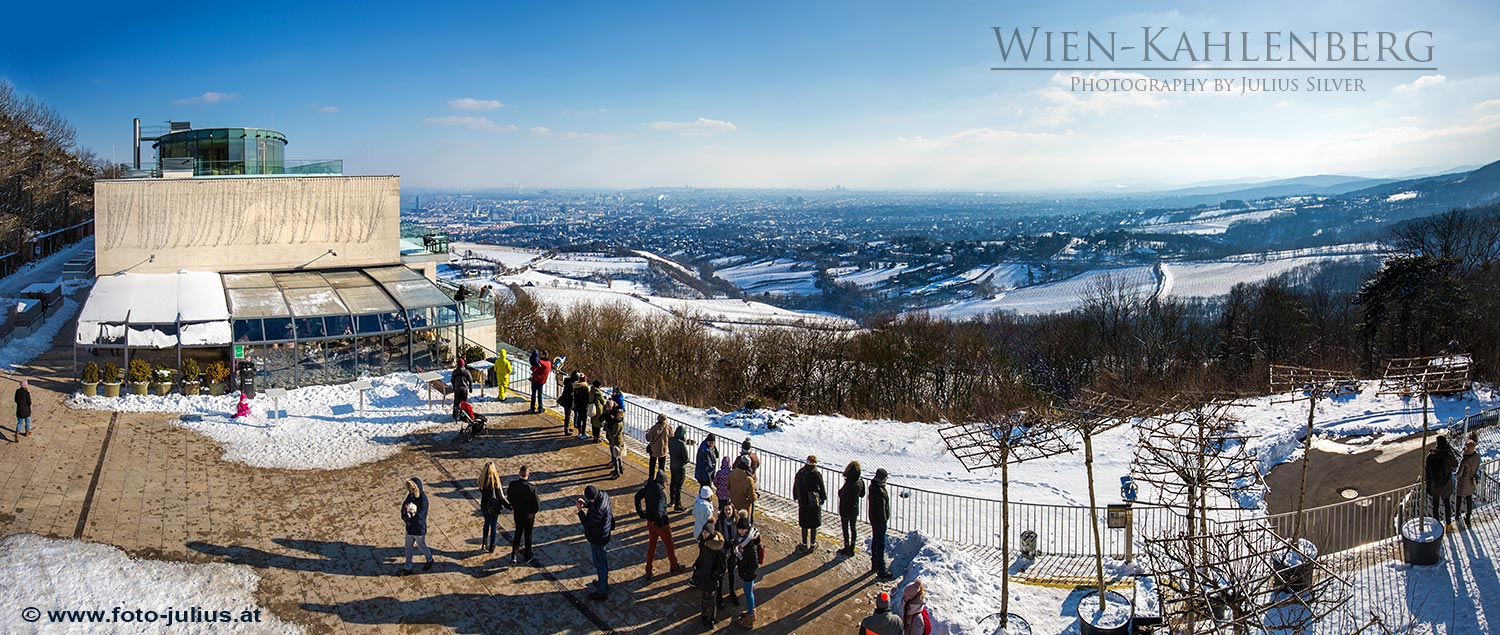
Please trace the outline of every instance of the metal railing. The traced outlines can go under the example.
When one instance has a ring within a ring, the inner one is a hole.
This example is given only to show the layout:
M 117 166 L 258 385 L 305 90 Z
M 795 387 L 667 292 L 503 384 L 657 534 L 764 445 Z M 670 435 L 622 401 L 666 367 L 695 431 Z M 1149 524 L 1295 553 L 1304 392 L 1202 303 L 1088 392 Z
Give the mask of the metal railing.
M 341 175 L 343 171 L 343 159 L 286 159 L 278 162 L 267 163 L 239 160 L 193 160 L 183 163 L 191 167 L 193 176 L 285 175 Z M 174 162 L 169 161 L 164 163 L 142 163 L 139 169 L 130 164 L 121 164 L 121 178 L 162 178 L 164 166 L 168 172 L 173 171 L 175 166 Z

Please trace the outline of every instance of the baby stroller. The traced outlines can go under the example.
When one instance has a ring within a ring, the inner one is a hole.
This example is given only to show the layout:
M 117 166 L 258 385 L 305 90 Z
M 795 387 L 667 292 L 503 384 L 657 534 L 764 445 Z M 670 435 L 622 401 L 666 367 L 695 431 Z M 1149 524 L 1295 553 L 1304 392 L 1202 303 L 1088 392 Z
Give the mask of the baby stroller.
M 456 421 L 464 425 L 459 432 L 459 442 L 466 442 L 483 433 L 488 419 L 482 414 L 476 413 L 468 401 L 461 401 L 457 409 L 457 416 Z

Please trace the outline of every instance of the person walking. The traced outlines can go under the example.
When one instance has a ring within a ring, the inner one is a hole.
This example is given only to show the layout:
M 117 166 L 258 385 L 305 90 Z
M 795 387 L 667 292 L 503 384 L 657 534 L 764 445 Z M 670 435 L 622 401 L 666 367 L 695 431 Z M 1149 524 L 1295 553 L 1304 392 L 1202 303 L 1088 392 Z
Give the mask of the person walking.
M 886 568 L 885 551 L 888 525 L 890 517 L 890 501 L 886 483 L 889 473 L 883 468 L 879 468 L 872 479 L 868 492 L 868 509 L 869 521 L 872 527 L 871 550 L 871 569 L 878 579 L 885 580 L 893 578 L 893 574 Z
M 729 479 L 732 469 L 729 457 L 725 456 L 720 459 L 720 464 L 719 468 L 713 475 L 712 480 L 715 490 L 717 496 L 721 505 L 730 502 Z
M 411 573 L 413 546 L 417 547 L 426 558 L 422 571 L 430 571 L 434 563 L 434 558 L 425 541 L 427 530 L 428 499 L 421 481 L 418 477 L 412 477 L 406 483 L 407 494 L 401 508 L 401 515 L 405 528 L 405 545 L 404 550 L 405 564 L 399 575 L 405 576 Z
M 736 509 L 746 512 L 746 516 L 754 523 L 753 507 L 758 497 L 756 486 L 756 480 L 752 473 L 749 460 L 742 454 L 736 459 L 728 480 L 730 500 Z
M 512 539 L 511 565 L 515 565 L 522 561 L 530 563 L 534 562 L 532 547 L 532 534 L 536 515 L 539 511 L 539 499 L 529 479 L 529 467 L 524 465 L 519 469 L 518 477 L 510 482 L 507 489 L 508 498 L 513 515 L 513 521 L 515 528 Z M 522 556 L 518 560 L 518 553 Z
M 576 500 L 577 513 L 584 530 L 585 537 L 590 545 L 592 563 L 596 571 L 597 580 L 594 592 L 589 595 L 591 600 L 602 601 L 608 598 L 608 575 L 609 567 L 607 555 L 607 546 L 610 542 L 614 521 L 608 494 L 603 492 L 593 485 L 588 485 L 585 489 L 583 498 Z
M 724 537 L 710 527 L 699 535 L 699 552 L 694 566 L 693 585 L 700 593 L 701 607 L 700 622 L 707 628 L 713 628 L 718 619 L 717 610 L 719 606 L 717 597 L 719 587 L 727 568 L 724 553 Z
M 576 383 L 578 382 L 580 375 L 577 371 L 573 371 L 563 380 L 561 389 L 559 393 L 557 401 L 563 412 L 563 418 L 564 436 L 571 436 L 571 429 L 573 406 L 573 390 Z
M 756 604 L 754 588 L 760 564 L 761 542 L 758 530 L 753 526 L 750 515 L 746 510 L 740 510 L 736 515 L 737 538 L 734 549 L 735 567 L 745 599 L 745 610 L 738 615 L 735 621 L 737 625 L 752 630 L 755 626 L 755 612 Z
M 685 467 L 689 458 L 686 440 L 686 427 L 678 426 L 669 442 L 669 461 L 671 476 L 670 490 L 673 512 L 679 512 L 683 510 L 681 503 L 681 491 L 685 478 Z
M 716 447 L 716 435 L 710 432 L 699 445 L 695 456 L 695 480 L 701 486 L 711 486 L 715 467 L 719 462 L 719 453 Z
M 646 521 L 648 536 L 648 545 L 645 564 L 645 579 L 650 580 L 653 576 L 653 566 L 658 540 L 664 544 L 669 564 L 669 573 L 676 573 L 684 568 L 680 565 L 676 556 L 672 532 L 669 523 L 665 493 L 666 473 L 658 471 L 648 479 L 637 493 L 634 502 L 636 513 Z
M 1472 513 L 1474 506 L 1474 498 L 1479 475 L 1479 456 L 1477 452 L 1477 441 L 1471 437 L 1465 443 L 1463 456 L 1458 465 L 1456 481 L 1456 489 L 1458 513 L 1463 516 L 1465 527 L 1472 527 Z
M 589 416 L 589 406 L 591 399 L 592 387 L 586 375 L 581 373 L 573 386 L 572 399 L 573 424 L 579 429 L 579 439 L 586 439 L 590 438 L 586 429 Z
M 695 537 L 702 533 L 705 529 L 712 529 L 715 518 L 715 507 L 713 491 L 710 487 L 705 485 L 700 488 L 699 495 L 694 504 L 691 512 L 694 520 L 693 533 Z
M 499 472 L 495 462 L 488 462 L 478 479 L 481 496 L 481 511 L 484 521 L 482 532 L 482 547 L 486 553 L 492 553 L 496 545 L 499 515 L 505 509 L 511 507 L 511 502 L 507 499 L 503 489 Z
M 1458 463 L 1446 436 L 1438 436 L 1436 444 L 1429 452 L 1425 460 L 1426 493 L 1431 497 L 1432 515 L 1433 519 L 1440 519 L 1446 524 L 1452 524 L 1452 497 L 1455 491 L 1453 473 Z M 1438 515 L 1440 502 L 1446 512 L 1442 517 Z
M 891 613 L 889 592 L 880 592 L 876 598 L 874 604 L 874 612 L 861 621 L 857 635 L 904 635 L 904 627 L 901 618 Z
M 16 428 L 16 440 L 18 443 L 21 436 L 29 436 L 31 430 L 32 406 L 31 395 L 29 391 L 29 382 L 22 378 L 14 394 L 17 421 Z
M 624 411 L 613 402 L 607 402 L 605 412 L 602 416 L 605 434 L 611 457 L 611 479 L 619 479 L 623 474 L 623 461 L 627 453 L 627 449 L 624 442 L 623 428 L 624 424 Z
M 664 472 L 667 468 L 667 458 L 669 447 L 669 439 L 671 435 L 671 427 L 665 414 L 658 414 L 655 422 L 652 427 L 648 429 L 645 435 L 649 460 L 648 473 L 654 476 L 659 471 Z
M 802 537 L 798 548 L 799 552 L 812 552 L 816 550 L 817 530 L 821 525 L 821 507 L 826 500 L 826 492 L 821 475 L 818 470 L 816 456 L 809 455 L 803 467 L 797 472 L 794 480 L 793 497 L 797 502 L 799 511 L 799 521 Z
M 844 543 L 844 547 L 837 552 L 841 555 L 851 557 L 855 554 L 857 541 L 857 520 L 862 498 L 866 496 L 866 489 L 862 477 L 859 461 L 852 461 L 847 464 L 843 474 L 844 481 L 838 490 L 838 507 Z
M 531 368 L 531 384 L 532 392 L 529 413 L 543 413 L 543 406 L 544 388 L 551 374 L 551 362 L 544 351 L 534 350 Z
M 931 617 L 926 604 L 925 586 L 921 578 L 915 578 L 905 589 L 903 593 L 903 623 L 904 635 L 931 635 L 932 629 Z
M 450 387 L 453 392 L 453 419 L 457 421 L 461 420 L 461 404 L 468 401 L 473 381 L 472 376 L 466 366 L 466 360 L 459 356 L 450 377 Z
M 595 442 L 603 441 L 601 431 L 606 404 L 608 400 L 604 391 L 604 384 L 603 379 L 590 384 L 588 408 L 592 437 Z

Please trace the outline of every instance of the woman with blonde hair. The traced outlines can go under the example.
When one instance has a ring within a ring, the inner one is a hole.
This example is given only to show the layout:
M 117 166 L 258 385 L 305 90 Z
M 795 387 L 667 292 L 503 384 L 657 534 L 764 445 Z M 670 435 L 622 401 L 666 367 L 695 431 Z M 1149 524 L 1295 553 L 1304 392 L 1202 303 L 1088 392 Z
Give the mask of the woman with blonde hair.
M 481 494 L 481 510 L 484 521 L 482 533 L 482 547 L 486 553 L 493 553 L 497 539 L 498 518 L 503 509 L 510 508 L 510 503 L 507 499 L 503 490 L 498 469 L 494 462 L 487 462 L 478 480 L 479 489 Z

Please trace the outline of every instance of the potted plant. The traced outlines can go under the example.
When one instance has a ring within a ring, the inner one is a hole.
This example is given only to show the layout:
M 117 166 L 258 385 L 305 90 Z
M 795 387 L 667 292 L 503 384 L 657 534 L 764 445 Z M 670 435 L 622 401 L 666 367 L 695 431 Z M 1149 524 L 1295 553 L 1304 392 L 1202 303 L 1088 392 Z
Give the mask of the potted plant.
M 90 361 L 83 366 L 81 377 L 82 381 L 82 395 L 90 397 L 97 396 L 97 389 L 99 381 L 99 368 L 96 362 Z
M 1078 616 L 1081 635 L 1124 635 L 1130 631 L 1131 604 L 1124 596 L 1113 591 L 1106 591 L 1106 603 L 1101 609 L 1099 591 L 1096 589 L 1091 591 L 1080 600 L 1078 606 Z
M 153 371 L 153 380 L 151 386 L 151 391 L 159 396 L 165 396 L 170 393 L 173 383 L 173 371 L 161 365 L 156 365 Z
M 120 371 L 117 365 L 112 362 L 107 362 L 102 369 L 101 378 L 104 390 L 104 397 L 119 398 L 121 385 L 120 378 Z
M 1303 538 L 1297 540 L 1294 547 L 1290 545 L 1273 554 L 1273 580 L 1284 590 L 1297 593 L 1307 590 L 1313 581 L 1313 563 L 1318 555 L 1318 548 L 1310 540 Z
M 1441 560 L 1442 543 L 1445 531 L 1444 525 L 1438 519 L 1424 516 L 1407 520 L 1401 525 L 1400 530 L 1404 559 L 1407 564 L 1423 566 L 1435 564 Z
M 153 370 L 151 364 L 143 360 L 137 359 L 131 361 L 128 366 L 128 373 L 131 385 L 131 394 L 143 396 L 148 394 L 149 384 L 152 378 Z
M 225 382 L 229 376 L 229 370 L 226 364 L 221 361 L 215 361 L 207 366 L 205 371 L 206 377 L 209 383 L 209 394 L 213 396 L 219 396 L 224 394 L 225 390 Z
M 182 391 L 185 396 L 195 396 L 200 394 L 201 388 L 200 377 L 202 373 L 199 363 L 194 358 L 189 358 L 183 361 L 182 374 Z

